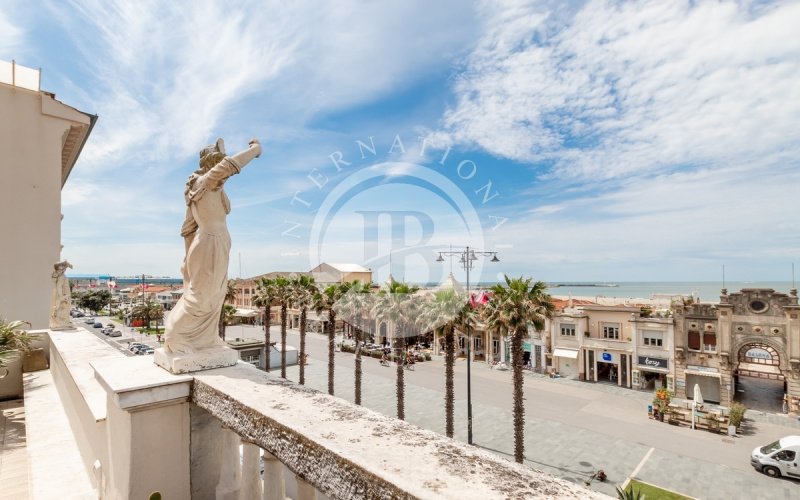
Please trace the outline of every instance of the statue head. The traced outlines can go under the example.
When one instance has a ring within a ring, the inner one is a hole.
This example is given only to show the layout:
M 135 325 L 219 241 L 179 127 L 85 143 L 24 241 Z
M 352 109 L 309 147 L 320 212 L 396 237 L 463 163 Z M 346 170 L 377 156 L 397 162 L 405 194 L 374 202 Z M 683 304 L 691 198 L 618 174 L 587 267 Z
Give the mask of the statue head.
M 223 138 L 218 138 L 215 144 L 207 146 L 200 151 L 200 158 L 199 162 L 200 168 L 198 172 L 201 174 L 206 172 L 217 164 L 226 156 Z

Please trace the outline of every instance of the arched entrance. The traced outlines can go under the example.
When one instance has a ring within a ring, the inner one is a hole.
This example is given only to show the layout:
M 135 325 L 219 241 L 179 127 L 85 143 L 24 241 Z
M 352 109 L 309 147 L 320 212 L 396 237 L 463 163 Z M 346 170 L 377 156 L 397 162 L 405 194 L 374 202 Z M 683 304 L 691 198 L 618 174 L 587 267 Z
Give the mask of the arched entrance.
M 734 375 L 736 393 L 734 400 L 742 403 L 749 408 L 772 412 L 780 412 L 782 408 L 782 401 L 786 391 L 785 378 L 780 369 L 780 353 L 773 347 L 765 343 L 754 342 L 743 345 L 738 352 L 736 369 Z

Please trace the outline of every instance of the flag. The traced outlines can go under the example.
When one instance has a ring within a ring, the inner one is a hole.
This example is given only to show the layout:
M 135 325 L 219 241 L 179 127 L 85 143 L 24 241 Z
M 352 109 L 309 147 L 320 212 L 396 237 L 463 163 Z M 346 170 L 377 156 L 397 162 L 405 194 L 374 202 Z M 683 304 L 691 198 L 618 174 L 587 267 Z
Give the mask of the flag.
M 470 295 L 470 303 L 473 308 L 475 308 L 479 305 L 483 305 L 489 302 L 489 297 L 484 291 L 480 291 L 478 294 L 472 293 Z
M 107 282 L 107 287 L 110 288 L 114 289 L 118 287 L 117 286 L 116 282 L 110 280 L 110 281 Z

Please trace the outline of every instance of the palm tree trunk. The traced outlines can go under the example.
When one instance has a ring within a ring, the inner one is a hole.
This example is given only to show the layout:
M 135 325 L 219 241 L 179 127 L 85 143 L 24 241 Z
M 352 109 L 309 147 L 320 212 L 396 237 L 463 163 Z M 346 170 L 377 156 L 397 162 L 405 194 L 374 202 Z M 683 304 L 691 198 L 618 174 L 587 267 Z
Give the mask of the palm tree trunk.
M 282 345 L 281 352 L 281 378 L 286 378 L 286 352 L 287 330 L 287 305 L 286 301 L 281 301 L 281 341 Z
M 265 334 L 265 352 L 264 371 L 270 371 L 271 365 L 270 361 L 271 359 L 270 333 L 271 321 L 271 305 L 269 302 L 265 307 L 265 316 L 264 320 Z
M 306 342 L 307 318 L 307 307 L 301 307 L 300 316 L 300 323 L 299 327 L 300 333 L 300 340 L 299 357 L 298 361 L 299 365 L 299 384 L 304 386 L 305 380 L 305 360 Z
M 445 342 L 446 386 L 445 400 L 446 414 L 446 435 L 452 438 L 454 434 L 454 374 L 455 352 L 455 346 L 452 323 L 444 326 Z
M 361 342 L 363 335 L 361 328 L 361 322 L 359 318 L 358 323 L 360 324 L 355 329 L 355 372 L 354 376 L 355 382 L 354 392 L 355 396 L 355 404 L 361 405 L 362 368 L 361 347 Z
M 218 324 L 218 329 L 219 335 L 222 340 L 225 340 L 225 319 L 224 321 L 225 313 L 225 304 L 223 303 L 220 313 Z
M 328 392 L 330 395 L 334 395 L 334 378 L 335 334 L 335 320 L 336 314 L 332 307 L 330 310 L 329 308 L 328 333 L 328 353 L 329 357 L 328 364 Z
M 398 355 L 396 360 L 397 364 L 396 375 L 397 413 L 397 418 L 404 421 L 404 377 L 403 354 L 403 348 L 400 336 L 401 335 L 396 335 L 395 341 Z M 395 331 L 399 334 L 401 329 L 399 327 Z
M 523 359 L 522 344 L 522 338 L 525 333 L 525 328 L 518 328 L 512 335 L 513 390 L 513 412 L 514 434 L 514 457 L 516 462 L 523 463 L 524 455 L 524 415 L 523 392 L 523 381 L 524 383 L 522 357 Z

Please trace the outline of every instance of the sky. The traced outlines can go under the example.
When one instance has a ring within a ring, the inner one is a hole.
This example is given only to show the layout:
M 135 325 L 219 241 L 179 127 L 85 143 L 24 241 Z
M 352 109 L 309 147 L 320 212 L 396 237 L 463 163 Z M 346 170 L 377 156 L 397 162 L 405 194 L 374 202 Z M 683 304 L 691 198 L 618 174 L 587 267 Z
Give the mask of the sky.
M 505 273 L 549 281 L 719 281 L 724 264 L 727 280 L 791 280 L 791 267 L 800 254 L 800 39 L 796 32 L 800 2 L 441 1 L 233 2 L 195 0 L 190 9 L 179 2 L 0 0 L 0 59 L 42 69 L 42 87 L 65 103 L 100 117 L 62 192 L 62 257 L 72 261 L 74 274 L 179 276 L 185 247 L 179 233 L 186 208 L 183 193 L 187 177 L 197 168 L 198 150 L 222 136 L 230 155 L 245 148 L 252 137 L 262 142 L 263 154 L 225 184 L 233 208 L 227 219 L 232 242 L 229 276 L 245 277 L 273 271 L 306 271 L 322 262 L 352 262 L 372 268 L 377 282 L 389 276 L 418 282 L 441 281 L 451 269 L 462 283 L 466 276 L 457 256 L 436 262 L 439 250 L 457 254 L 466 246 L 478 250 L 470 280 L 490 281 Z M 497 264 L 480 252 L 497 252 Z

